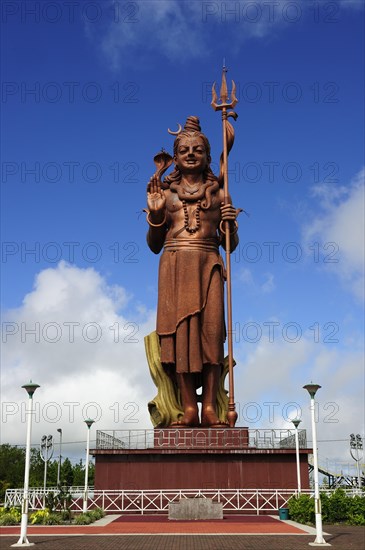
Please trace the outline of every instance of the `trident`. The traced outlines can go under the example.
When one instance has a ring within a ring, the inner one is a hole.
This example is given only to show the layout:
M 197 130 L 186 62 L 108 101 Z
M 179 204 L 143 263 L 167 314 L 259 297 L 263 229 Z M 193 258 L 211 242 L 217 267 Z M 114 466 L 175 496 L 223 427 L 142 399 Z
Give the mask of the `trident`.
M 220 93 L 220 102 L 219 104 L 214 82 L 212 89 L 212 100 L 211 104 L 215 111 L 222 111 L 223 141 L 223 151 L 221 157 L 221 164 L 223 168 L 224 196 L 224 204 L 229 204 L 228 177 L 228 155 L 233 143 L 233 138 L 229 144 L 227 142 L 227 137 L 228 133 L 233 137 L 234 133 L 233 127 L 228 121 L 228 117 L 232 117 L 235 121 L 239 115 L 233 111 L 226 112 L 236 105 L 238 101 L 235 95 L 236 89 L 234 81 L 232 80 L 231 102 L 228 101 L 229 97 L 227 88 L 226 75 L 227 69 L 223 65 L 222 79 Z M 228 355 L 229 377 L 229 398 L 227 418 L 230 427 L 234 428 L 238 415 L 235 408 L 234 393 L 233 364 L 232 320 L 232 303 L 231 280 L 230 241 L 229 221 L 224 221 L 225 240 L 226 260 L 227 290 L 227 310 L 228 332 Z

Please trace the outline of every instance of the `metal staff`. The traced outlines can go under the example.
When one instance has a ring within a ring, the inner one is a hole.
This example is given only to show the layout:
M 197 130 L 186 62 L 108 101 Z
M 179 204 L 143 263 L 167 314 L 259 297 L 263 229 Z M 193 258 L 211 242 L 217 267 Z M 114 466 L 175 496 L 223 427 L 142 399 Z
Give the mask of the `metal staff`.
M 212 100 L 211 104 L 215 111 L 222 111 L 223 141 L 223 152 L 221 158 L 221 162 L 223 170 L 224 194 L 224 204 L 229 204 L 228 177 L 228 154 L 233 142 L 232 141 L 228 147 L 227 140 L 228 131 L 233 136 L 233 129 L 228 121 L 228 117 L 236 119 L 238 115 L 233 111 L 226 112 L 236 105 L 238 101 L 235 95 L 236 87 L 232 79 L 232 85 L 231 100 L 229 100 L 225 73 L 228 71 L 224 65 L 223 67 L 222 79 L 220 93 L 220 102 L 219 104 L 214 82 L 212 89 Z M 226 261 L 227 287 L 227 313 L 228 335 L 228 351 L 229 373 L 229 400 L 227 418 L 230 427 L 234 427 L 237 420 L 238 415 L 235 408 L 234 393 L 233 364 L 232 318 L 231 270 L 230 251 L 230 240 L 229 221 L 224 221 Z

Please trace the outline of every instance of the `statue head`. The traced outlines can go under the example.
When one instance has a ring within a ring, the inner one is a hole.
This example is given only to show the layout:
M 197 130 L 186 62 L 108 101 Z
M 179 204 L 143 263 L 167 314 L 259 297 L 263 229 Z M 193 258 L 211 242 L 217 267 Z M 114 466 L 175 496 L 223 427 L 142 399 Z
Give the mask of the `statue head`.
M 174 143 L 174 156 L 176 156 L 177 152 L 180 142 L 183 137 L 199 137 L 202 141 L 204 145 L 207 156 L 208 166 L 211 162 L 211 157 L 210 152 L 211 150 L 209 142 L 206 136 L 201 131 L 200 122 L 198 117 L 193 116 L 189 116 L 187 119 L 183 130 L 179 131 Z
M 169 129 L 169 133 L 177 136 L 174 143 L 174 160 L 176 160 L 179 146 L 182 140 L 188 138 L 198 138 L 205 150 L 206 161 L 205 166 L 202 172 L 202 191 L 205 198 L 202 201 L 201 205 L 202 209 L 206 209 L 210 208 L 212 197 L 212 195 L 219 190 L 219 183 L 217 178 L 212 171 L 210 166 L 211 160 L 211 150 L 209 142 L 206 136 L 201 131 L 198 117 L 188 116 L 183 130 L 179 124 L 179 130 L 176 132 L 171 132 Z M 177 163 L 172 173 L 165 177 L 162 183 L 162 189 L 169 189 L 174 192 L 179 192 L 179 186 L 182 178 L 182 174 Z
M 212 193 L 217 189 L 215 184 L 217 180 L 210 167 L 211 159 L 211 150 L 209 142 L 205 134 L 202 133 L 200 125 L 199 118 L 194 116 L 189 116 L 187 119 L 183 130 L 179 124 L 179 130 L 175 132 L 168 130 L 169 133 L 177 136 L 174 142 L 174 148 L 173 150 L 174 158 L 176 158 L 179 146 L 182 139 L 187 137 L 191 138 L 194 137 L 200 139 L 205 149 L 207 161 L 207 164 L 202 175 L 204 181 L 214 185 L 211 191 Z M 181 172 L 176 164 L 172 173 L 165 177 L 161 186 L 165 189 L 169 188 L 174 189 L 176 185 L 178 185 L 181 179 Z

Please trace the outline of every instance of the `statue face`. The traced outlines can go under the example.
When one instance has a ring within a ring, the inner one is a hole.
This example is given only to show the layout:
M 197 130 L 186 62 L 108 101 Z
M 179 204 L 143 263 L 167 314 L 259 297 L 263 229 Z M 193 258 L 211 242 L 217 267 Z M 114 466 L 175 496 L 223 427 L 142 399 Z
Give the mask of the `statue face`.
M 202 173 L 208 164 L 207 153 L 202 138 L 198 137 L 183 136 L 180 141 L 178 146 L 176 155 L 174 158 L 176 164 L 182 173 Z

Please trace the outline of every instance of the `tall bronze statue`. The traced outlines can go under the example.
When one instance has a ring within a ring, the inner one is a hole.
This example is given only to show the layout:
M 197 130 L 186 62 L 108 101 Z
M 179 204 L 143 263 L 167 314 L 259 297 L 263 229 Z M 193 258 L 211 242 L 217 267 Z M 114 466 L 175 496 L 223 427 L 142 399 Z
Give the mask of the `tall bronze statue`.
M 227 424 L 227 406 L 223 415 L 218 402 L 220 388 L 224 366 L 224 355 L 223 350 L 226 333 L 224 315 L 224 293 L 225 267 L 219 251 L 220 246 L 234 250 L 238 243 L 237 223 L 236 219 L 240 210 L 232 206 L 230 197 L 224 189 L 224 165 L 218 178 L 210 168 L 211 161 L 209 140 L 201 131 L 198 117 L 189 116 L 183 130 L 180 126 L 174 145 L 173 159 L 163 151 L 154 159 L 159 170 L 151 177 L 147 187 L 147 221 L 149 225 L 147 240 L 150 249 L 157 255 L 163 249 L 159 269 L 157 321 L 155 342 L 145 340 L 152 375 L 157 385 L 170 384 L 167 390 L 168 396 L 149 404 L 151 414 L 155 411 L 155 425 L 190 427 L 221 427 Z M 173 161 L 175 165 L 173 171 L 162 180 L 162 174 Z M 161 413 L 170 397 L 174 402 L 169 412 Z M 201 400 L 201 418 L 199 419 L 198 400 Z M 197 395 L 197 390 L 202 387 L 201 397 Z M 161 381 L 165 373 L 168 380 Z M 157 358 L 156 345 L 159 349 Z

